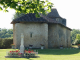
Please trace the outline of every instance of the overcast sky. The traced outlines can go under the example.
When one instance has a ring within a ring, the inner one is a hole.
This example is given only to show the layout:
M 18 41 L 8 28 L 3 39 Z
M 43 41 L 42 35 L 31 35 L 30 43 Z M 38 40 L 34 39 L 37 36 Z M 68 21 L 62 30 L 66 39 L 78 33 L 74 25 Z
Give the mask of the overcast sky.
M 72 29 L 80 29 L 80 0 L 52 0 L 50 1 L 54 4 L 54 8 L 56 8 L 58 12 L 61 17 L 66 19 L 67 21 L 67 26 Z M 13 10 L 9 10 L 9 12 L 7 13 L 0 11 L 0 28 L 7 28 L 8 29 L 12 28 L 12 24 L 9 23 L 12 21 L 13 14 L 16 12 Z
M 67 19 L 67 26 L 73 29 L 80 29 L 80 0 L 50 0 L 54 3 L 55 7 L 55 9 L 56 7 L 58 11 L 60 16 Z

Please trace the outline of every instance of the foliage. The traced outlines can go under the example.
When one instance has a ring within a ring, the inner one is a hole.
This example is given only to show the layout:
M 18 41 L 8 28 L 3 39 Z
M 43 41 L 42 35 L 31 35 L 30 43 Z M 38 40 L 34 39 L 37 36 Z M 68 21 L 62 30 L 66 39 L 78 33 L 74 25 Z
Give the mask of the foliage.
M 20 17 L 26 14 L 24 13 L 20 13 L 16 12 L 13 17 L 13 19 L 15 19 Z
M 80 44 L 80 34 L 78 34 L 77 33 L 76 38 L 74 42 L 76 44 Z
M 77 40 L 80 40 L 80 34 L 77 34 L 76 37 Z
M 14 44 L 14 43 L 10 45 L 12 46 L 16 45 Z
M 2 10 L 6 12 L 8 12 L 7 8 L 11 8 L 16 10 L 16 12 L 28 14 L 26 13 L 36 13 L 36 17 L 37 17 L 41 16 L 37 13 L 41 13 L 46 14 L 46 12 L 50 12 L 51 11 L 51 7 L 53 7 L 53 3 L 50 2 L 46 0 L 0 0 L 0 6 L 1 4 L 0 9 L 1 10 Z M 44 9 L 47 8 L 46 10 Z
M 78 45 L 80 45 L 79 43 Z
M 76 38 L 76 35 L 79 34 L 80 34 L 80 30 L 74 29 L 73 29 L 71 33 L 71 40 L 74 42 Z
M 7 38 L 0 38 L 0 48 L 3 48 L 1 49 L 6 48 L 11 48 L 11 44 L 13 43 L 13 39 Z
M 80 44 L 80 40 L 75 40 L 74 43 L 75 45 Z
M 13 36 L 13 29 L 1 29 L 0 27 L 0 38 L 12 38 Z

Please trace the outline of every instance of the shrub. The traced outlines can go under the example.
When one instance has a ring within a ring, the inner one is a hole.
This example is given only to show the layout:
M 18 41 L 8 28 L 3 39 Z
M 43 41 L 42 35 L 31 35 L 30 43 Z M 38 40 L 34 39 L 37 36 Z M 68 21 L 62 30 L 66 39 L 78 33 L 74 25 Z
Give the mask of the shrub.
M 0 38 L 0 48 L 10 48 L 12 43 L 13 43 L 13 39 L 9 38 Z
M 0 48 L 2 48 L 2 38 L 0 38 Z
M 80 40 L 75 40 L 74 43 L 75 45 L 80 44 Z

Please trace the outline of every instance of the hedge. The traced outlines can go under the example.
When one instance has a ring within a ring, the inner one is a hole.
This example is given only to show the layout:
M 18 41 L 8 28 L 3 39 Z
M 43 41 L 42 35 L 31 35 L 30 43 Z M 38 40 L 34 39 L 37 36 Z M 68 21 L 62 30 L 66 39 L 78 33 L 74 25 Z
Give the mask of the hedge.
M 0 38 L 0 49 L 11 48 L 11 44 L 13 43 L 13 39 L 11 38 Z

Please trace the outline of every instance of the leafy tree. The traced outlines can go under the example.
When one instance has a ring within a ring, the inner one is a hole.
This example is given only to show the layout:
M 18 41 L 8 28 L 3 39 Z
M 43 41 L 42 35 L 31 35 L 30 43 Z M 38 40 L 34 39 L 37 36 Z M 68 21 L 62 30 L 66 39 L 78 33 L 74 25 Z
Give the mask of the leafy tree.
M 40 17 L 41 16 L 37 13 L 41 13 L 46 14 L 46 12 L 50 12 L 52 7 L 53 7 L 53 3 L 50 2 L 46 0 L 0 0 L 0 6 L 1 4 L 0 9 L 1 10 L 2 10 L 6 12 L 8 12 L 7 8 L 11 8 L 16 10 L 16 12 L 28 14 L 26 13 L 36 13 L 36 17 Z M 47 8 L 46 10 L 44 9 Z
M 80 42 L 80 40 L 77 39 L 80 39 L 79 34 L 80 36 L 80 30 L 74 29 L 73 29 L 71 33 L 71 37 L 72 43 L 77 44 L 79 44 Z
M 80 34 L 77 34 L 76 37 L 77 40 L 80 40 Z
M 74 40 L 76 39 L 76 35 L 79 34 L 80 34 L 80 30 L 74 29 L 73 29 L 71 33 L 71 40 L 75 41 Z
M 75 42 L 74 40 L 75 44 L 80 44 L 80 34 L 77 34 L 76 37 Z
M 6 33 L 4 36 L 7 37 L 11 37 L 11 34 Z
M 13 34 L 13 29 L 10 29 L 6 32 L 9 34 Z
M 2 29 L 1 33 L 2 32 L 4 34 L 8 33 L 7 32 L 7 29 Z
M 13 19 L 19 18 L 20 17 L 26 14 L 22 13 L 15 13 L 13 17 Z
M 13 37 L 13 29 L 1 29 L 0 34 L 0 38 L 6 38 Z

